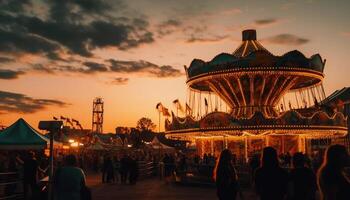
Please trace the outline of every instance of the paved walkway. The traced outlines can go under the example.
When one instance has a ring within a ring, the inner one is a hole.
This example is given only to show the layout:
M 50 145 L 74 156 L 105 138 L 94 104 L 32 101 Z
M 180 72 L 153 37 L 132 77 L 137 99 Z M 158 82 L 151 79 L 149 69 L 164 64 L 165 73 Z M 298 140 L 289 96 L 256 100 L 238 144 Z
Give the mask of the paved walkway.
M 87 184 L 92 188 L 93 200 L 148 200 L 192 200 L 196 199 L 201 200 L 217 200 L 215 188 L 201 187 L 187 186 L 183 186 L 171 184 L 166 184 L 165 182 L 155 178 L 154 179 L 142 180 L 135 185 L 106 184 L 101 184 L 100 177 L 96 175 L 91 175 L 87 177 Z M 245 192 L 245 199 L 256 199 L 251 194 L 251 192 Z
M 206 200 L 211 200 L 216 199 L 215 194 L 215 189 L 211 188 L 199 188 L 169 185 L 167 185 L 164 183 L 154 179 L 152 180 L 145 180 L 140 182 L 133 186 L 127 185 L 108 185 L 100 186 L 93 188 L 93 200 L 116 200 L 118 199 L 133 200 L 191 200 L 197 199 Z

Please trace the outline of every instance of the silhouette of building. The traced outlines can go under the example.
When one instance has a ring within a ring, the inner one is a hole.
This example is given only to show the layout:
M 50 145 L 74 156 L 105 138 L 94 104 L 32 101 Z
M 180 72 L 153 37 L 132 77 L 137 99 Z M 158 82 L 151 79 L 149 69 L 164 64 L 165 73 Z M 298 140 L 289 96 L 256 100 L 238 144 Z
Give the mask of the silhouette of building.
M 341 112 L 347 117 L 347 123 L 349 128 L 350 126 L 350 87 L 344 87 L 343 89 L 337 90 L 327 97 L 322 103 L 322 105 L 332 109 L 333 110 Z M 348 148 L 348 151 L 350 151 L 350 129 L 348 129 L 348 133 L 347 137 L 344 138 L 345 141 L 344 142 Z

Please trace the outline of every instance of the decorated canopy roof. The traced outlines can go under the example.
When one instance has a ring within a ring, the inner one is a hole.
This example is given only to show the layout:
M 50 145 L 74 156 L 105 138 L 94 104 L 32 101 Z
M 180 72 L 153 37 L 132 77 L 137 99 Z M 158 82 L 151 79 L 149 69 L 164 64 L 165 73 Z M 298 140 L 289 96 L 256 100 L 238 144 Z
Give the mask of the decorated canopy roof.
M 315 71 L 321 73 L 323 73 L 325 62 L 318 53 L 308 58 L 302 53 L 297 50 L 290 51 L 281 56 L 275 56 L 263 47 L 256 39 L 256 30 L 245 30 L 242 34 L 242 43 L 232 54 L 224 53 L 219 54 L 210 61 L 206 62 L 199 59 L 194 59 L 186 71 L 188 78 L 190 78 L 208 73 L 232 70 L 248 70 L 252 68 L 258 68 L 254 70 L 284 70 L 303 69 Z

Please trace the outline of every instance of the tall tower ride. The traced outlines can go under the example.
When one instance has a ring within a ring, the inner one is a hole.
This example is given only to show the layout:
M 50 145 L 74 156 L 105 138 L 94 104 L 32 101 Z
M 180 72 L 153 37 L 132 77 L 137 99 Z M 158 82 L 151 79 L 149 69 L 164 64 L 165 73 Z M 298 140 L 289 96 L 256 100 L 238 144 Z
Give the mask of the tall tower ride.
M 92 121 L 92 133 L 103 133 L 103 119 L 104 107 L 104 103 L 102 99 L 103 98 L 98 97 L 94 99 L 93 104 Z

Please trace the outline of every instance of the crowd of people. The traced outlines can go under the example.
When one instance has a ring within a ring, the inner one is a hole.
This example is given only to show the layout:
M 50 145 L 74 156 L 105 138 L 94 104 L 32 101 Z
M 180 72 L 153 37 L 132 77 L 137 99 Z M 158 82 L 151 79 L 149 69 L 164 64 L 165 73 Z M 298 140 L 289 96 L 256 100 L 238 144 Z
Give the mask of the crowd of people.
M 127 154 L 125 154 L 119 159 L 118 160 L 118 156 L 112 156 L 106 153 L 103 157 L 103 163 L 101 168 L 102 176 L 102 183 L 119 183 L 119 179 L 121 184 L 125 184 L 128 183 L 132 185 L 136 184 L 138 177 L 139 173 L 138 164 L 139 159 L 135 155 L 131 156 Z M 98 165 L 96 162 L 96 158 L 95 161 L 94 168 L 95 172 L 98 172 Z
M 316 192 L 318 189 L 322 200 L 343 200 L 350 198 L 350 182 L 349 178 L 345 173 L 345 167 L 349 167 L 349 156 L 345 147 L 341 145 L 332 145 L 327 150 L 322 164 L 316 174 L 307 164 L 307 156 L 301 153 L 295 153 L 290 159 L 292 167 L 289 171 L 281 166 L 286 160 L 281 163 L 276 150 L 271 147 L 264 148 L 262 153 L 260 165 L 253 171 L 253 183 L 257 194 L 261 200 L 282 200 L 286 199 L 295 200 L 312 200 L 316 199 Z M 232 153 L 227 148 L 221 152 L 214 171 L 214 177 L 217 189 L 217 195 L 220 200 L 232 200 L 239 196 L 243 199 L 239 182 L 238 172 L 236 170 L 232 161 L 233 159 Z
M 276 150 L 271 147 L 264 148 L 261 154 L 255 154 L 251 156 L 248 163 L 242 164 L 240 159 L 226 149 L 222 151 L 219 157 L 209 154 L 205 154 L 201 157 L 196 154 L 190 154 L 170 152 L 161 154 L 156 152 L 139 151 L 109 152 L 82 153 L 65 155 L 58 153 L 54 160 L 54 188 L 56 199 L 88 199 L 92 197 L 85 183 L 85 171 L 92 173 L 101 173 L 101 183 L 126 184 L 135 185 L 140 174 L 139 163 L 143 162 L 152 163 L 156 166 L 163 166 L 163 172 L 157 167 L 153 168 L 165 176 L 166 183 L 170 181 L 175 175 L 187 174 L 188 171 L 196 171 L 214 179 L 217 189 L 217 194 L 220 200 L 233 199 L 240 196 L 243 200 L 241 170 L 240 166 L 250 169 L 251 182 L 261 200 L 275 200 L 284 199 L 291 200 L 316 199 L 317 190 L 325 200 L 332 199 L 348 199 L 350 195 L 350 182 L 343 169 L 349 165 L 349 156 L 344 146 L 334 145 L 329 147 L 325 153 L 324 160 L 318 155 L 308 156 L 302 153 L 296 153 L 292 155 L 288 153 L 278 155 Z M 13 184 L 6 185 L 4 190 L 5 194 L 12 194 L 21 186 L 26 199 L 45 199 L 46 191 L 37 182 L 48 175 L 48 157 L 42 152 L 24 151 L 22 152 L 9 152 L 0 154 L 0 172 L 21 172 L 6 176 L 7 182 L 23 177 L 23 185 Z

